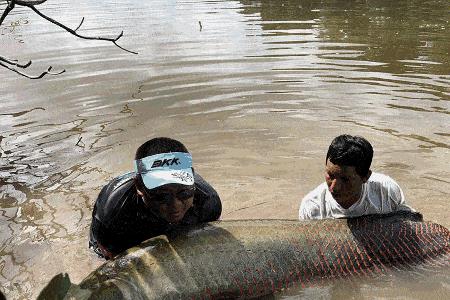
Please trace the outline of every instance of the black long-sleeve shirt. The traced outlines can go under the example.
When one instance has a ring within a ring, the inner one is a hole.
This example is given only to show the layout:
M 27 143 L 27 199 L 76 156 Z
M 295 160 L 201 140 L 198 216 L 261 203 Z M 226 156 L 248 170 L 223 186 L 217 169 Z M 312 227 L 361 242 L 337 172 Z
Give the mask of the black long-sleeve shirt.
M 138 194 L 134 182 L 135 172 L 130 172 L 115 178 L 102 189 L 97 199 L 93 210 L 89 244 L 97 253 L 101 255 L 101 253 L 98 249 L 98 243 L 109 251 L 116 254 L 138 244 L 147 239 L 158 235 L 165 234 L 177 227 L 182 226 L 195 224 L 217 220 L 221 214 L 222 207 L 220 199 L 217 193 L 200 175 L 196 174 L 194 176 L 196 188 L 192 207 L 187 211 L 181 222 L 176 225 L 170 224 L 148 208 Z

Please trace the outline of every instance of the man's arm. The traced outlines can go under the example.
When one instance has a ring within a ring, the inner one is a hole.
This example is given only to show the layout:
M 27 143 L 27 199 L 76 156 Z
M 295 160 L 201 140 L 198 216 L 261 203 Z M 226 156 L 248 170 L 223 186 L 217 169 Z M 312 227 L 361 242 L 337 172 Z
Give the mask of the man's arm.
M 126 174 L 116 177 L 103 187 L 98 196 L 93 208 L 89 242 L 90 247 L 98 254 L 108 259 L 113 257 L 120 252 L 118 245 L 122 242 L 118 231 L 112 228 L 117 221 L 118 212 L 119 212 L 123 205 L 123 201 L 127 198 L 128 192 L 133 187 L 133 173 L 126 173 Z
M 325 196 L 324 184 L 321 184 L 313 190 L 306 195 L 302 200 L 299 209 L 299 220 L 322 219 L 322 216 L 320 207 L 320 203 L 324 201 L 323 197 Z
M 222 211 L 222 206 L 220 198 L 218 194 L 214 188 L 209 184 L 199 175 L 195 173 L 195 183 L 197 191 L 196 197 L 202 198 L 199 202 L 201 202 L 201 211 L 200 222 L 207 222 L 214 221 L 219 219 Z
M 320 213 L 320 210 L 318 206 L 313 202 L 313 199 L 308 197 L 309 196 L 305 196 L 302 200 L 299 209 L 299 220 L 306 220 L 317 219 L 317 215 L 321 214 Z
M 204 211 L 203 217 L 205 222 L 214 221 L 219 219 L 221 215 L 222 209 L 222 205 L 219 197 L 217 193 L 213 193 L 209 195 L 209 199 L 206 200 L 203 207 Z
M 299 220 L 306 220 L 311 219 L 311 217 L 309 213 L 309 210 L 305 207 L 306 205 L 304 204 L 307 200 L 304 198 L 301 203 L 300 207 L 299 208 L 298 217 L 299 215 Z
M 105 257 L 103 258 L 109 259 L 113 258 L 117 253 L 112 249 L 107 246 L 111 244 L 110 239 L 111 239 L 111 235 L 108 230 L 100 221 L 93 217 L 91 225 L 90 230 L 89 246 L 99 255 Z
M 100 251 L 104 258 L 106 258 L 108 260 L 113 258 L 117 255 L 113 253 L 108 250 L 103 246 L 101 244 L 97 243 L 98 250 Z
M 407 211 L 414 212 L 415 210 L 408 205 L 406 203 L 405 197 L 403 192 L 401 188 L 396 181 L 389 177 L 390 180 L 386 182 L 386 187 L 388 191 L 388 197 L 390 201 L 391 207 L 392 212 L 399 211 Z

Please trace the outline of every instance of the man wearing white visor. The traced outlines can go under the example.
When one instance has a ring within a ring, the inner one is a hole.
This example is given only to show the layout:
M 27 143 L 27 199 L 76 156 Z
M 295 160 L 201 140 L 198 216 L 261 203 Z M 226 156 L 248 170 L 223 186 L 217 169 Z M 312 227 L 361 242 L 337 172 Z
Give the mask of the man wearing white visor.
M 162 137 L 152 139 L 140 146 L 136 152 L 134 164 L 135 172 L 126 173 L 114 179 L 101 190 L 94 207 L 93 211 L 89 245 L 97 254 L 108 259 L 129 248 L 147 239 L 158 235 L 165 234 L 178 227 L 213 221 L 219 219 L 222 207 L 220 199 L 216 191 L 199 175 L 195 173 L 192 167 L 192 157 L 184 145 L 176 140 Z

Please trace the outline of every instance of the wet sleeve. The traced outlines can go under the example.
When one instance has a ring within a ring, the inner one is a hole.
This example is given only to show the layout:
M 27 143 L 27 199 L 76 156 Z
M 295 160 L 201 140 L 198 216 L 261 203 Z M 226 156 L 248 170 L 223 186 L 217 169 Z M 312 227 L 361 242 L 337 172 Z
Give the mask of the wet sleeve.
M 219 197 L 217 193 L 214 191 L 215 192 L 210 194 L 208 199 L 205 202 L 203 207 L 204 211 L 203 216 L 203 221 L 206 222 L 214 221 L 219 219 L 221 215 L 222 207 L 222 205 Z
M 312 219 L 310 205 L 310 200 L 306 197 L 304 197 L 301 202 L 299 209 L 299 220 L 307 220 Z
M 94 218 L 92 221 L 90 231 L 90 243 L 89 241 L 90 246 L 94 248 L 94 250 L 99 251 L 95 249 L 102 247 L 109 251 L 109 252 L 116 253 L 116 252 L 113 246 L 112 240 L 112 235 L 108 229 L 108 228 L 104 226 L 101 222 Z
M 97 247 L 99 236 L 103 233 L 104 229 L 104 227 L 102 224 L 98 215 L 98 211 L 103 209 L 102 208 L 102 204 L 104 200 L 106 192 L 108 188 L 108 184 L 102 188 L 102 189 L 99 194 L 94 205 L 92 213 L 92 217 L 90 229 L 89 244 L 93 247 Z
M 321 213 L 320 204 L 322 196 L 324 197 L 322 189 L 322 184 L 315 189 L 307 194 L 302 200 L 300 204 L 299 211 L 299 220 L 303 220 L 320 219 L 322 218 Z
M 218 194 L 214 188 L 210 185 L 199 175 L 195 173 L 195 179 L 196 187 L 199 193 L 198 195 L 202 198 L 201 200 L 202 204 L 200 220 L 202 222 L 207 222 L 214 221 L 219 219 L 222 211 L 222 206 L 220 198 Z
M 407 211 L 414 212 L 415 210 L 408 205 L 406 203 L 405 197 L 403 192 L 400 186 L 391 178 L 388 179 L 390 179 L 387 183 L 388 197 L 390 201 L 391 207 L 392 212 L 399 211 Z
M 103 208 L 101 204 L 102 198 L 106 197 L 106 191 L 109 186 L 105 186 L 100 193 L 93 210 L 92 219 L 90 230 L 90 234 L 89 243 L 92 248 L 94 248 L 95 252 L 99 253 L 98 250 L 101 246 L 107 250 L 112 253 L 116 253 L 117 249 L 115 249 L 114 244 L 113 232 L 106 226 L 104 224 L 101 219 L 104 214 L 98 212 L 98 206 L 100 206 L 100 210 Z
M 122 243 L 123 237 L 119 236 L 123 232 L 117 228 L 121 223 L 117 216 L 118 216 L 125 198 L 130 185 L 131 185 L 129 177 L 119 176 L 111 181 L 106 185 L 101 190 L 94 205 L 92 216 L 92 221 L 90 231 L 90 245 L 95 248 L 99 244 L 108 251 L 113 253 L 117 253 L 123 250 Z
M 111 182 L 109 183 L 103 187 L 98 196 L 94 205 L 93 211 L 92 214 L 92 219 L 94 220 L 95 218 L 101 222 L 104 217 L 105 203 L 106 205 L 109 196 L 111 192 Z

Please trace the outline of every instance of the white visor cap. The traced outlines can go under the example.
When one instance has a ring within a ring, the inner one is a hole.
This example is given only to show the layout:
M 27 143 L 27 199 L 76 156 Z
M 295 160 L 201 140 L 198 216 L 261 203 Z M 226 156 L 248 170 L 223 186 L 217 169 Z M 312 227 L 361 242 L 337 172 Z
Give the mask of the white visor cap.
M 160 186 L 168 184 L 194 185 L 194 177 L 192 169 L 192 157 L 189 153 L 179 152 L 171 152 L 169 153 L 163 153 L 150 156 L 134 161 L 134 164 L 136 173 L 141 175 L 144 184 L 147 189 L 153 189 Z

